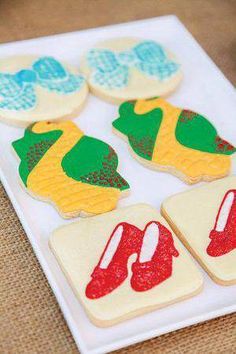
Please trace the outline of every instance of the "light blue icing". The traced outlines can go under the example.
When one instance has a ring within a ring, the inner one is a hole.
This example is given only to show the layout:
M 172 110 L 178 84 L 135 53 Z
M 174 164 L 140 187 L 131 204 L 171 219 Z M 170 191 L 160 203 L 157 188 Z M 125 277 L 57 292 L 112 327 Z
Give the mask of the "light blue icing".
M 65 95 L 79 91 L 85 82 L 83 75 L 75 75 L 68 72 L 58 61 L 51 57 L 42 57 L 33 63 L 32 68 L 21 70 L 14 74 L 4 73 L 0 73 L 0 109 L 9 110 L 22 111 L 31 109 L 35 107 L 37 103 L 37 99 L 35 91 L 35 86 L 38 85 L 49 91 Z
M 92 81 L 98 85 L 108 89 L 119 89 L 128 86 L 129 76 L 129 68 L 134 67 L 144 74 L 153 78 L 163 81 L 169 78 L 179 70 L 180 65 L 172 60 L 168 58 L 163 48 L 155 42 L 151 41 L 142 41 L 128 51 L 118 52 L 119 53 L 106 49 L 93 49 L 89 51 L 87 57 L 88 65 L 93 69 L 92 76 Z

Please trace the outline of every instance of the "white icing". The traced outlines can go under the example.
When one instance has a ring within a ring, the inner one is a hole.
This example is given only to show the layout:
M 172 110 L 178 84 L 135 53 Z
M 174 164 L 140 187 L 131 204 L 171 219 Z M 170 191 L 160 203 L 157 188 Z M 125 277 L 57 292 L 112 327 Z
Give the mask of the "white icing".
M 116 251 L 121 239 L 123 232 L 123 226 L 120 225 L 115 232 L 112 237 L 105 252 L 100 264 L 100 268 L 105 269 L 107 268 L 111 261 Z
M 159 238 L 159 228 L 157 224 L 155 223 L 151 223 L 147 228 L 144 235 L 143 240 L 142 246 L 139 259 L 141 263 L 146 262 L 151 260 L 158 244 Z
M 218 231 L 220 232 L 224 230 L 226 225 L 233 202 L 234 198 L 234 193 L 232 192 L 230 192 L 225 199 L 220 211 L 216 226 L 216 231 Z

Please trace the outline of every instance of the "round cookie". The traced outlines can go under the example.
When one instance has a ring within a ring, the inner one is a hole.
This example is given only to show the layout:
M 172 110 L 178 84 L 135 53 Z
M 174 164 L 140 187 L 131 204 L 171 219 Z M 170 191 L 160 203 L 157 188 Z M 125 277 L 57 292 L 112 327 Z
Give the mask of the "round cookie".
M 172 53 L 162 47 L 159 43 L 149 40 L 134 38 L 116 38 L 99 43 L 85 54 L 81 61 L 81 70 L 87 78 L 91 91 L 99 97 L 110 102 L 119 103 L 124 101 L 142 98 L 148 98 L 156 96 L 164 96 L 174 91 L 179 84 L 182 78 L 182 74 L 179 64 Z
M 0 119 L 4 122 L 13 125 L 25 127 L 30 123 L 45 120 L 55 120 L 75 117 L 81 109 L 86 99 L 88 92 L 87 84 L 84 78 L 75 67 L 72 67 L 65 63 L 61 63 L 53 57 L 45 56 L 38 57 L 34 56 L 14 56 L 0 60 Z

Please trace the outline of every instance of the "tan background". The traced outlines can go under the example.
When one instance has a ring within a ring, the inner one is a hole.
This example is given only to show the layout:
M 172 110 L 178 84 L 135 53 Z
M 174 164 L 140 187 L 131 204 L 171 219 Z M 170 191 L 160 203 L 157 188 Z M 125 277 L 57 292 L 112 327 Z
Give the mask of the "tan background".
M 0 42 L 5 42 L 104 25 L 169 14 L 176 14 L 183 22 L 228 78 L 235 84 L 236 80 L 236 45 L 235 41 L 236 23 L 236 0 L 230 0 L 131 0 L 89 0 L 85 1 L 79 0 L 0 0 Z M 8 199 L 2 187 L 0 186 L 0 334 L 0 354 L 30 354 L 53 353 L 57 354 L 78 353 L 77 349 L 50 288 L 33 253 L 31 247 Z M 195 326 L 165 335 L 155 339 L 121 350 L 119 354 L 130 353 L 181 354 L 236 353 L 236 313 Z

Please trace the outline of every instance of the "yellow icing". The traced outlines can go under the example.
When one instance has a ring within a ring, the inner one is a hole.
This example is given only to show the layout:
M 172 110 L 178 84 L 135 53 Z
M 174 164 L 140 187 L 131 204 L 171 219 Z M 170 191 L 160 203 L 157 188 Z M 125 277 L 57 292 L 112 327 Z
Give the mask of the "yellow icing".
M 203 176 L 216 177 L 227 175 L 230 168 L 230 156 L 219 154 L 213 154 L 192 149 L 183 146 L 176 140 L 175 131 L 179 116 L 181 112 L 181 109 L 173 106 L 160 97 L 152 100 L 138 100 L 135 105 L 135 113 L 140 114 L 144 114 L 155 108 L 160 108 L 163 112 L 163 119 L 156 140 L 152 158 L 152 162 L 158 165 L 168 168 L 168 166 L 172 166 L 182 174 L 186 175 L 189 179 L 198 180 Z
M 31 172 L 27 180 L 27 188 L 35 195 L 47 200 L 51 200 L 62 214 L 66 216 L 72 216 L 78 214 L 81 210 L 86 213 L 97 214 L 109 211 L 115 208 L 116 204 L 121 192 L 117 189 L 108 187 L 101 187 L 83 183 L 68 177 L 62 169 L 61 162 L 66 153 L 68 153 L 83 135 L 83 132 L 73 123 L 69 121 L 65 121 L 59 124 L 43 122 L 36 123 L 33 127 L 33 132 L 38 133 L 47 132 L 53 130 L 59 130 L 64 131 L 62 135 L 50 149 L 46 153 Z

